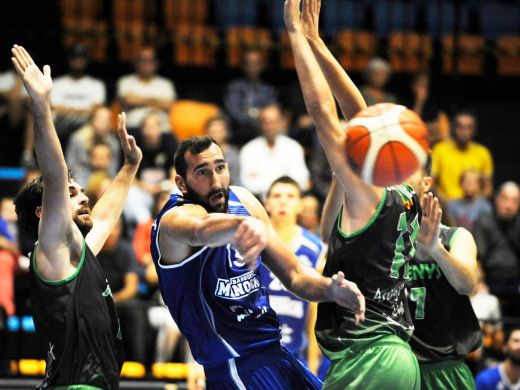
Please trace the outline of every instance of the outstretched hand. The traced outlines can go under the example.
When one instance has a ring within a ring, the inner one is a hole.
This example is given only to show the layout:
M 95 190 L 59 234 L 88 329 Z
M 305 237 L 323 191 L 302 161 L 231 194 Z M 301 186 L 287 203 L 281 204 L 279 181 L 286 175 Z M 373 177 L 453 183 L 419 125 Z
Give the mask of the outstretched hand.
M 125 161 L 134 166 L 139 164 L 142 158 L 142 153 L 141 149 L 137 146 L 135 138 L 127 133 L 126 126 L 126 115 L 123 111 L 121 114 L 118 114 L 118 135 L 120 140 L 124 155 Z
M 319 17 L 321 5 L 321 0 L 303 0 L 303 5 L 302 9 L 301 22 L 305 36 L 309 39 L 319 39 Z
M 23 81 L 26 89 L 32 100 L 35 101 L 48 98 L 52 90 L 53 84 L 51 76 L 51 70 L 49 66 L 45 65 L 42 73 L 26 50 L 22 47 L 15 44 L 11 50 L 13 55 L 12 61 L 16 71 Z
M 298 30 L 298 28 L 301 28 L 300 11 L 300 4 L 301 0 L 286 0 L 284 6 L 284 19 L 286 27 L 289 32 L 293 32 Z
M 434 249 L 440 245 L 439 240 L 441 219 L 442 217 L 442 211 L 439 206 L 439 201 L 430 191 L 428 194 L 424 194 L 422 202 L 422 219 L 420 225 L 420 229 L 417 241 L 423 245 L 429 250 Z
M 365 298 L 361 293 L 356 283 L 346 280 L 343 272 L 340 271 L 332 276 L 332 283 L 330 287 L 333 300 L 338 304 L 354 311 L 355 317 L 355 325 L 359 324 L 360 321 L 364 321 L 365 317 Z

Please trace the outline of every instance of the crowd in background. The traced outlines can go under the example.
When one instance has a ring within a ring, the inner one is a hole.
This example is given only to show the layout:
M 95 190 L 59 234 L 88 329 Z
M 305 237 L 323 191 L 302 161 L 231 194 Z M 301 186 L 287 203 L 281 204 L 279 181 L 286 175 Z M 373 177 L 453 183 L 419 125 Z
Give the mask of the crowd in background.
M 184 361 L 189 354 L 167 309 L 162 305 L 150 252 L 150 230 L 153 218 L 171 193 L 175 191 L 173 157 L 179 138 L 169 113 L 178 98 L 174 81 L 158 75 L 158 60 L 153 46 L 143 46 L 135 60 L 135 72 L 117 79 L 114 101 L 108 101 L 105 81 L 88 75 L 89 53 L 84 45 L 74 45 L 68 53 L 68 73 L 55 79 L 51 100 L 56 129 L 69 167 L 77 181 L 85 188 L 91 208 L 114 177 L 121 164 L 120 144 L 114 132 L 114 117 L 119 110 L 127 112 L 127 127 L 144 153 L 134 186 L 129 194 L 120 223 L 107 241 L 98 257 L 108 279 L 120 314 L 127 359 L 144 363 L 178 360 Z M 475 373 L 502 358 L 502 327 L 520 321 L 520 214 L 520 190 L 517 182 L 508 181 L 495 188 L 493 158 L 487 147 L 475 141 L 479 116 L 469 108 L 447 117 L 446 110 L 431 93 L 428 74 L 416 74 L 405 94 L 397 94 L 386 87 L 392 73 L 389 63 L 381 58 L 373 58 L 367 67 L 361 92 L 369 105 L 384 102 L 401 103 L 417 112 L 428 126 L 433 159 L 434 193 L 441 199 L 446 224 L 465 227 L 473 233 L 477 245 L 480 270 L 479 284 L 471 299 L 485 335 L 483 348 L 470 356 Z M 261 79 L 266 63 L 261 52 L 252 50 L 245 53 L 242 60 L 242 76 L 228 82 L 218 113 L 205 122 L 204 132 L 216 140 L 222 148 L 229 166 L 232 185 L 242 185 L 263 201 L 272 182 L 283 175 L 295 180 L 303 192 L 298 223 L 318 234 L 321 207 L 330 185 L 331 173 L 311 120 L 307 113 L 297 84 L 283 93 Z M 0 203 L 0 326 L 6 334 L 10 317 L 31 314 L 26 274 L 33 241 L 19 232 L 11 196 L 5 196 Z M 0 74 L 0 117 L 2 128 L 23 128 L 24 148 L 18 160 L 26 182 L 38 175 L 38 165 L 33 151 L 32 122 L 28 108 L 28 99 L 20 79 L 11 70 Z M 19 352 L 4 346 L 0 347 L 5 362 Z

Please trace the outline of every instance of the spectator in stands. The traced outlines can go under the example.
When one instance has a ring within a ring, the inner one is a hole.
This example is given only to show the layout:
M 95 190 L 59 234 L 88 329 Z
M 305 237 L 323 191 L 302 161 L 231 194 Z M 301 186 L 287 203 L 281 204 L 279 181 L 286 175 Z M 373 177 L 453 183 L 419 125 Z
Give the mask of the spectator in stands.
M 488 198 L 492 196 L 493 190 L 492 177 L 493 179 L 493 163 L 490 151 L 484 146 L 473 141 L 477 128 L 477 120 L 475 114 L 470 111 L 465 110 L 459 112 L 454 116 L 452 132 L 452 138 L 438 143 L 434 146 L 432 151 L 433 163 L 433 174 L 435 182 L 435 189 L 437 195 L 444 203 L 452 199 L 462 198 L 463 191 L 460 185 L 460 178 L 464 170 L 472 168 L 481 174 L 482 180 L 482 195 Z
M 458 199 L 454 199 L 447 202 L 447 210 L 455 225 L 463 227 L 471 231 L 474 223 L 483 213 L 492 213 L 492 207 L 489 201 L 485 198 L 481 196 L 481 176 L 479 172 L 474 169 L 468 169 L 463 172 L 460 178 L 460 187 L 462 188 L 463 194 L 462 198 Z
M 97 144 L 105 144 L 109 147 L 111 156 L 110 165 L 107 171 L 111 177 L 115 177 L 120 165 L 120 156 L 121 148 L 119 140 L 112 130 L 112 113 L 108 107 L 99 105 L 95 107 L 91 114 L 88 124 L 79 129 L 72 134 L 66 150 L 66 159 L 68 167 L 71 169 L 80 184 L 85 186 L 88 179 L 91 173 L 90 164 L 90 150 Z
M 0 127 L 2 130 L 0 137 L 0 166 L 8 166 L 15 165 L 18 161 L 21 143 L 19 134 L 23 132 L 29 124 L 32 125 L 32 118 L 29 112 L 29 99 L 21 79 L 16 74 L 12 68 L 8 70 L 0 73 Z M 33 154 L 33 148 L 31 144 L 26 155 L 22 154 L 22 160 L 28 162 L 27 166 L 36 166 Z
M 257 50 L 249 50 L 243 55 L 242 66 L 243 76 L 230 82 L 227 87 L 224 98 L 224 105 L 232 120 L 233 130 L 232 142 L 242 145 L 259 135 L 258 120 L 260 111 L 266 107 L 278 103 L 277 97 L 277 93 L 274 87 L 261 81 L 261 75 L 265 67 L 264 60 L 261 52 Z
M 121 236 L 123 227 L 121 218 L 106 241 L 97 257 L 110 286 L 111 291 L 121 323 L 121 329 L 125 350 L 125 359 L 146 363 L 146 318 L 136 298 L 138 290 L 139 276 L 141 272 L 137 258 L 131 242 Z
M 228 119 L 223 116 L 217 116 L 208 120 L 205 125 L 205 134 L 215 140 L 223 151 L 228 167 L 230 174 L 230 185 L 240 185 L 239 151 L 237 147 L 229 143 L 230 127 Z
M 284 123 L 280 107 L 276 105 L 271 105 L 260 110 L 259 121 L 262 135 L 245 144 L 240 152 L 240 165 L 241 171 L 240 175 L 243 185 L 258 197 L 263 198 L 272 182 L 277 178 L 286 175 L 295 180 L 302 189 L 307 190 L 309 186 L 309 172 L 305 164 L 303 148 L 299 143 L 283 134 L 284 130 Z
M 271 306 L 275 311 L 280 323 L 281 337 L 281 344 L 291 351 L 300 361 L 307 365 L 313 373 L 317 374 L 319 363 L 317 354 L 318 348 L 314 333 L 315 316 L 316 304 L 302 300 L 289 293 L 279 279 L 268 269 L 263 264 L 260 268 L 260 283 L 267 288 Z M 297 224 L 297 216 L 301 209 L 301 193 L 297 183 L 288 176 L 282 176 L 274 181 L 269 189 L 264 204 L 274 229 L 289 249 L 293 251 L 301 262 L 316 269 L 323 259 L 324 253 L 324 245 L 319 237 Z M 315 343 L 312 349 L 310 343 Z
M 143 154 L 143 159 L 137 175 L 139 181 L 138 185 L 153 196 L 161 190 L 161 182 L 168 179 L 170 170 L 174 164 L 173 158 L 177 145 L 177 141 L 172 133 L 162 131 L 163 125 L 163 121 L 162 116 L 159 111 L 153 110 L 146 115 L 142 121 L 141 128 L 128 133 L 133 135 L 141 147 Z
M 392 93 L 386 90 L 385 89 L 391 75 L 391 68 L 389 63 L 386 60 L 376 57 L 370 60 L 364 73 L 366 84 L 359 89 L 368 107 L 369 106 L 379 103 L 397 103 L 397 97 Z
M 520 385 L 520 328 L 517 323 L 511 330 L 507 332 L 504 341 L 503 351 L 507 359 L 502 363 L 494 367 L 485 370 L 478 374 L 476 378 L 476 386 L 477 390 L 494 390 L 498 389 L 503 390 L 509 390 L 518 389 Z
M 171 107 L 177 97 L 177 94 L 173 83 L 169 80 L 156 74 L 159 65 L 156 56 L 156 52 L 154 48 L 150 46 L 144 46 L 139 52 L 135 63 L 136 73 L 121 77 L 117 82 L 117 96 L 121 105 L 121 110 L 127 112 L 127 126 L 130 130 L 140 127 L 145 117 L 153 110 L 161 117 L 162 131 L 170 131 L 168 115 Z
M 428 129 L 430 146 L 438 142 L 445 139 L 449 136 L 449 127 L 446 114 L 442 111 L 436 98 L 430 92 L 430 78 L 428 74 L 421 72 L 413 76 L 410 85 L 410 89 L 406 97 L 405 95 L 400 103 L 416 112 L 424 121 Z
M 89 61 L 89 55 L 87 47 L 82 44 L 76 44 L 70 49 L 68 57 L 69 73 L 54 80 L 54 85 L 51 97 L 51 102 L 54 119 L 55 127 L 63 149 L 65 150 L 71 133 L 86 124 L 89 116 L 95 106 L 105 104 L 106 100 L 106 88 L 104 82 L 90 76 L 85 73 L 87 69 Z
M 320 203 L 318 199 L 313 193 L 307 192 L 302 195 L 300 202 L 300 211 L 298 215 L 298 225 L 303 227 L 315 234 L 318 235 L 320 234 Z
M 520 316 L 520 301 L 519 297 L 520 275 L 520 216 L 519 212 L 520 202 L 520 187 L 515 182 L 509 181 L 500 186 L 495 197 L 495 208 L 492 214 L 482 216 L 473 224 L 473 232 L 477 246 L 478 257 L 482 265 L 490 292 L 501 299 L 502 314 L 508 316 Z

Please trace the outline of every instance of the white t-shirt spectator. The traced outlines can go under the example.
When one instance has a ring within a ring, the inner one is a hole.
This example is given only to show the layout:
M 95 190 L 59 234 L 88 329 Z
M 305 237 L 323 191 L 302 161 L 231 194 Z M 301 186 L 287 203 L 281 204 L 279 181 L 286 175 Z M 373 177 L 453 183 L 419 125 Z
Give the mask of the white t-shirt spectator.
M 117 83 L 117 97 L 120 98 L 130 94 L 136 95 L 143 98 L 152 98 L 162 100 L 176 100 L 177 94 L 173 83 L 169 80 L 163 77 L 155 76 L 148 81 L 144 82 L 135 74 L 131 74 L 120 78 Z M 154 109 L 147 107 L 136 107 L 127 112 L 126 124 L 128 128 L 136 128 L 141 126 L 143 119 Z M 163 127 L 163 131 L 169 130 L 169 124 L 168 113 L 161 111 L 165 115 L 161 115 Z
M 106 89 L 104 83 L 100 80 L 87 75 L 84 76 L 79 79 L 74 79 L 68 75 L 65 75 L 56 79 L 53 83 L 53 89 L 51 93 L 51 104 L 54 106 L 71 108 L 77 110 L 83 110 L 91 108 L 96 105 L 104 104 L 106 100 Z
M 254 139 L 244 145 L 240 152 L 240 176 L 242 184 L 254 194 L 264 197 L 273 181 L 282 176 L 287 175 L 297 182 L 301 190 L 305 190 L 308 184 L 309 174 L 304 158 L 304 152 L 302 147 L 299 143 L 284 135 L 278 135 L 275 142 L 274 146 L 270 148 L 265 137 L 261 136 Z

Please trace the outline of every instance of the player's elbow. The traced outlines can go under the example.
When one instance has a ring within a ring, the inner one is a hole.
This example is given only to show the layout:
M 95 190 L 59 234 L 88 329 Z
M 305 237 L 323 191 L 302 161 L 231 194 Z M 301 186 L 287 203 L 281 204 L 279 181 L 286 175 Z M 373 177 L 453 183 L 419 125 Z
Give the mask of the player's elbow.
M 330 102 L 321 102 L 318 98 L 308 103 L 307 107 L 310 116 L 316 121 L 323 118 L 328 118 L 332 115 L 333 109 Z
M 467 277 L 463 282 L 458 284 L 455 288 L 455 289 L 460 295 L 464 295 L 468 296 L 472 295 L 475 290 L 477 286 L 477 281 L 476 277 Z

